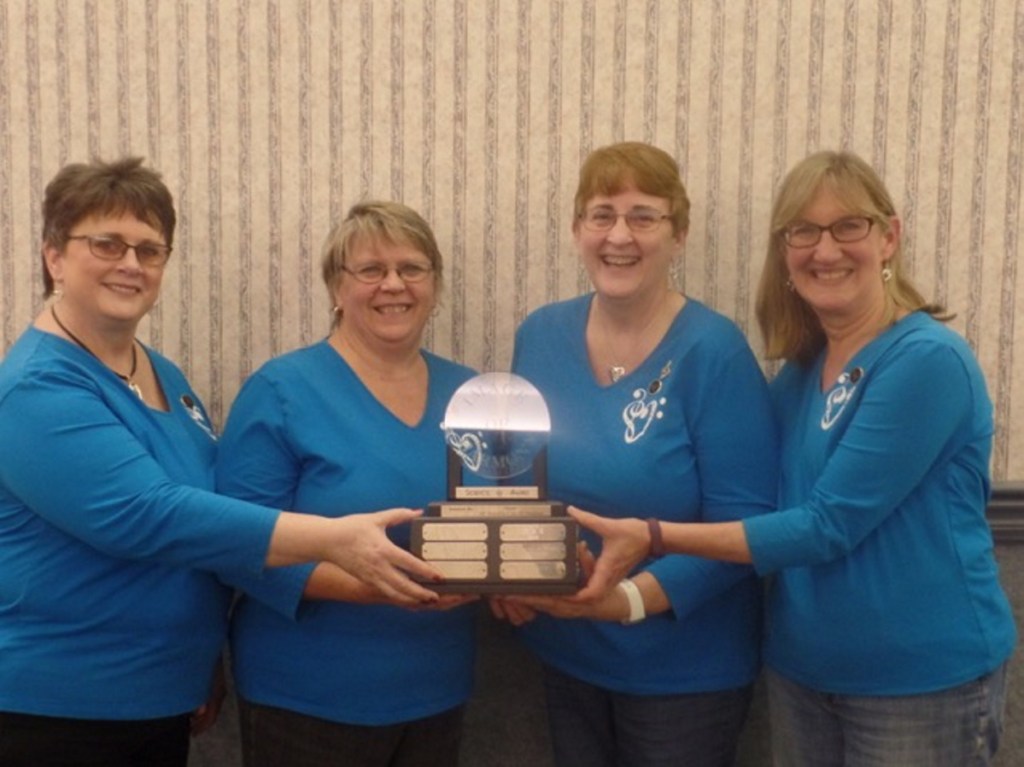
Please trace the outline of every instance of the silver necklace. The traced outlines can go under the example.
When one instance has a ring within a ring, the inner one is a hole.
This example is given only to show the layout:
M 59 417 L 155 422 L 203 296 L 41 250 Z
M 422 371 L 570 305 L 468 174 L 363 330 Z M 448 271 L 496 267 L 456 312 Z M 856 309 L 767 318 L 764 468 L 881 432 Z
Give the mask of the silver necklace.
M 624 360 L 623 356 L 618 354 L 611 343 L 611 334 L 602 315 L 600 324 L 604 346 L 613 358 Z M 612 383 L 616 383 L 626 375 L 628 370 L 626 365 L 617 362 L 608 365 L 606 369 L 607 375 Z M 645 336 L 661 314 L 661 310 L 655 312 L 636 336 L 638 343 L 633 347 L 643 349 Z

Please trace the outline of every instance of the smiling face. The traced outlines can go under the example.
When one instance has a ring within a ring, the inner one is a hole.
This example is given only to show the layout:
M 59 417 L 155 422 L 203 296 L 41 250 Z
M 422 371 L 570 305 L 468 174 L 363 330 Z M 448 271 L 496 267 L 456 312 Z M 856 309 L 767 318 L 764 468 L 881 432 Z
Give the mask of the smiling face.
M 899 223 L 895 218 L 886 223 L 875 222 L 865 238 L 855 242 L 837 242 L 830 231 L 823 231 L 819 243 L 808 247 L 785 246 L 785 265 L 794 290 L 811 308 L 823 323 L 851 321 L 885 311 L 886 300 L 881 270 L 893 255 L 899 239 Z M 802 211 L 798 221 L 826 227 L 847 218 L 864 215 L 861 211 L 852 210 L 841 202 L 829 186 L 823 185 Z
M 592 231 L 579 218 L 574 222 L 573 232 L 578 251 L 596 292 L 604 299 L 631 302 L 660 297 L 668 285 L 669 273 L 673 259 L 680 253 L 685 239 L 685 230 L 674 234 L 672 222 L 666 218 L 648 231 L 632 232 L 624 216 L 619 215 L 612 227 L 605 231 Z M 670 213 L 670 203 L 667 199 L 639 192 L 634 186 L 612 195 L 595 195 L 583 206 L 585 215 L 597 209 L 604 210 L 613 215 L 643 210 L 661 215 Z
M 433 270 L 421 281 L 405 282 L 395 270 L 405 265 L 417 265 L 429 270 L 432 266 L 429 258 L 414 246 L 374 239 L 360 241 L 353 245 L 332 292 L 335 303 L 342 312 L 338 332 L 368 349 L 381 351 L 395 349 L 411 350 L 419 347 L 426 324 L 436 303 L 437 278 Z M 384 279 L 374 285 L 361 282 L 352 274 L 371 265 L 379 265 L 388 269 Z
M 133 249 L 129 249 L 122 258 L 113 261 L 100 259 L 92 254 L 88 240 L 70 238 L 61 249 L 47 244 L 43 251 L 47 270 L 62 292 L 60 307 L 67 320 L 80 328 L 87 327 L 95 331 L 126 328 L 132 331 L 157 300 L 164 271 L 164 266 L 141 267 Z M 131 245 L 143 243 L 165 244 L 165 239 L 157 229 L 130 214 L 89 216 L 77 222 L 69 232 L 70 237 L 93 236 L 106 236 L 119 239 Z

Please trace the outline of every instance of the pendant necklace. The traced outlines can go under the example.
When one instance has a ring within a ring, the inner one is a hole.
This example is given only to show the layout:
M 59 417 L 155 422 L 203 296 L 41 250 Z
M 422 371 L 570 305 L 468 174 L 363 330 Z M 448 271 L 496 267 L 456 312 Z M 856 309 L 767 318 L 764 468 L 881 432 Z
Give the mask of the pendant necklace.
M 638 343 L 633 347 L 635 352 L 637 348 L 644 352 L 645 337 L 650 329 L 662 313 L 659 309 L 648 321 L 636 336 Z M 616 383 L 626 375 L 627 371 L 626 364 L 609 364 L 606 369 L 608 377 L 612 383 Z M 614 358 L 620 360 L 625 360 L 625 356 L 618 354 L 611 343 L 611 334 L 602 316 L 601 329 L 605 346 Z
M 129 389 L 138 396 L 140 400 L 144 400 L 141 388 L 133 379 L 137 369 L 137 356 L 136 345 L 133 339 L 132 348 L 131 371 L 126 375 L 121 374 L 111 368 L 111 371 L 126 384 Z M 67 336 L 77 345 L 103 364 L 105 364 L 92 350 L 66 327 L 56 314 L 55 307 L 51 305 L 51 315 L 56 323 Z
M 627 369 L 625 365 L 621 364 L 610 364 L 607 368 L 607 373 L 609 378 L 612 383 L 616 383 L 625 376 Z M 612 354 L 614 359 L 623 360 L 623 356 L 616 353 L 611 344 L 610 335 L 605 327 L 604 329 L 605 345 Z

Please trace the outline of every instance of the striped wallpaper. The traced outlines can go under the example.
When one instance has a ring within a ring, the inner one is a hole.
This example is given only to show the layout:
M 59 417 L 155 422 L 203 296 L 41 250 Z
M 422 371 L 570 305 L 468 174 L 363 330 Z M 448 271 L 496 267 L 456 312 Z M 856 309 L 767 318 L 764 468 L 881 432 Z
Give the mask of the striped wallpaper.
M 178 202 L 180 226 L 161 301 L 141 330 L 144 338 L 180 363 L 221 422 L 244 376 L 269 357 L 321 337 L 329 328 L 329 304 L 318 274 L 318 249 L 332 222 L 364 196 L 400 199 L 421 211 L 436 230 L 448 267 L 444 304 L 428 331 L 431 348 L 484 370 L 508 366 L 514 327 L 531 308 L 587 288 L 572 247 L 568 221 L 578 165 L 590 148 L 621 139 L 649 140 L 678 156 L 693 202 L 692 227 L 676 279 L 682 289 L 736 319 L 760 350 L 751 306 L 763 255 L 772 190 L 791 164 L 818 147 L 853 148 L 880 169 L 904 215 L 910 267 L 925 293 L 947 303 L 984 365 L 998 417 L 993 470 L 997 479 L 1024 479 L 1024 320 L 1018 267 L 1024 115 L 1024 0 L 256 0 L 3 0 L 0 4 L 0 354 L 10 346 L 40 306 L 39 207 L 43 186 L 62 164 L 94 156 L 143 155 L 163 173 Z

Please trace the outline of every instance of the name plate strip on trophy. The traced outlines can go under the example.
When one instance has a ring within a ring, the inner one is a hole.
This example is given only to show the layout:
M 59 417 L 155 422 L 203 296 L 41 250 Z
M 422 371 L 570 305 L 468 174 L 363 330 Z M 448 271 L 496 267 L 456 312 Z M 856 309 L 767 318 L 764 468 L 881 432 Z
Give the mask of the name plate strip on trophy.
M 442 560 L 430 563 L 439 570 L 445 577 L 450 579 L 481 580 L 486 578 L 488 569 L 486 561 L 472 561 Z
M 481 517 L 492 518 L 550 516 L 552 512 L 550 506 L 543 504 L 487 503 L 462 503 L 438 503 L 437 507 L 439 515 L 446 518 L 472 518 Z
M 540 562 L 515 561 L 511 562 L 502 562 L 500 566 L 500 577 L 505 580 L 562 580 L 566 575 L 566 566 L 564 562 Z
M 520 543 L 503 543 L 500 547 L 500 557 L 502 561 L 513 560 L 533 560 L 537 561 L 564 560 L 566 555 L 566 547 L 564 543 L 533 542 L 522 542 Z
M 505 523 L 500 526 L 500 540 L 505 541 L 561 541 L 566 539 L 566 529 L 564 525 L 559 523 Z
M 449 542 L 425 542 L 422 547 L 422 555 L 424 559 L 431 560 L 483 560 L 487 558 L 488 548 L 486 542 L 463 541 Z
M 423 522 L 422 527 L 422 536 L 425 541 L 486 541 L 488 536 L 488 529 L 487 524 L 482 522 L 450 523 L 435 523 Z
M 533 486 L 459 486 L 455 488 L 454 500 L 537 500 L 541 498 L 539 487 Z

